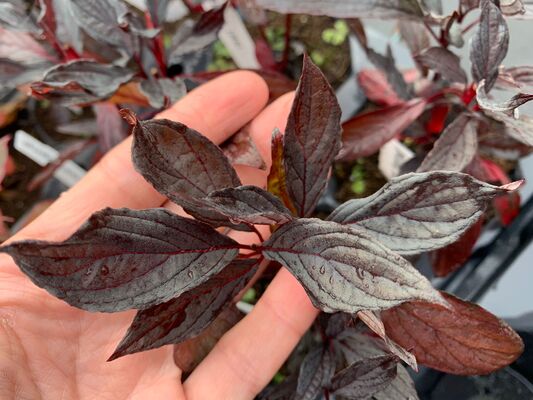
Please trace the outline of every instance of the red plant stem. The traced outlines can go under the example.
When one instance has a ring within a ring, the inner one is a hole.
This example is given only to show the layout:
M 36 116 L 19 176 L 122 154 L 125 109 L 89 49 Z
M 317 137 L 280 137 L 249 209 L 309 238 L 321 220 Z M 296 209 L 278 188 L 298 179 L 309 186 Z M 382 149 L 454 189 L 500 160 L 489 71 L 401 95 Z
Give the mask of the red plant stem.
M 151 39 L 152 43 L 151 49 L 158 65 L 162 76 L 167 77 L 167 68 L 165 60 L 165 54 L 162 36 L 160 32 L 155 38 Z M 146 25 L 148 29 L 153 29 L 159 27 L 154 22 L 149 12 L 145 12 L 145 17 Z
M 443 47 L 445 48 L 448 46 L 443 43 L 443 39 L 437 36 L 437 35 L 429 24 L 428 24 L 425 20 L 424 25 L 428 31 L 437 42 L 438 43 Z
M 283 55 L 283 57 L 280 63 L 280 70 L 284 70 L 287 67 L 289 59 L 290 51 L 290 44 L 292 25 L 292 14 L 287 14 L 285 20 L 285 37 L 284 35 L 285 41 Z

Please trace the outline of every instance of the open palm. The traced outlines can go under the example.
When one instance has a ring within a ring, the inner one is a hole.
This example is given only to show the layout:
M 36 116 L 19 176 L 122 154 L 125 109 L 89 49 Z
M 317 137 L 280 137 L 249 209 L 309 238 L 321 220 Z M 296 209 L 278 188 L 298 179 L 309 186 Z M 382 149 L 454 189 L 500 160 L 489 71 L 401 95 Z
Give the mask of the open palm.
M 0 255 L 0 399 L 18 399 L 202 399 L 252 399 L 268 382 L 314 319 L 316 313 L 303 289 L 286 270 L 281 270 L 252 312 L 224 336 L 211 353 L 182 385 L 180 371 L 174 363 L 172 346 L 127 356 L 112 362 L 106 362 L 127 329 L 134 315 L 134 311 L 111 314 L 91 313 L 76 309 L 33 285 L 19 270 L 7 255 Z M 219 144 L 245 125 L 266 162 L 270 161 L 270 135 L 275 126 L 283 129 L 293 96 L 287 94 L 263 110 L 268 97 L 268 90 L 264 82 L 254 73 L 241 71 L 227 74 L 198 88 L 160 116 L 181 122 L 201 132 Z M 10 240 L 30 239 L 63 240 L 76 230 L 90 214 L 105 207 L 125 207 L 139 209 L 162 206 L 178 211 L 178 207 L 168 202 L 134 171 L 130 158 L 130 139 L 113 149 L 82 181 L 59 199 L 41 217 Z M 265 185 L 266 174 L 250 167 L 236 166 L 243 184 Z

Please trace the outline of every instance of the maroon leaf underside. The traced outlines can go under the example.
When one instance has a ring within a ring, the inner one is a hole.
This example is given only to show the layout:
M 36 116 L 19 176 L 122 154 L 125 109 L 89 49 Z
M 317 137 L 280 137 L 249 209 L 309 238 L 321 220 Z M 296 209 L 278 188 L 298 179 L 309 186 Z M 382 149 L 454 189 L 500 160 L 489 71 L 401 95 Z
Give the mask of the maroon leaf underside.
M 343 131 L 342 140 L 343 146 L 337 159 L 344 161 L 352 161 L 358 158 L 369 156 L 375 153 L 387 142 L 402 132 L 421 115 L 424 110 L 426 104 L 424 100 L 419 99 L 415 99 L 405 103 L 398 104 L 374 111 L 372 111 L 359 115 L 344 123 L 342 127 Z
M 324 391 L 324 388 L 329 385 L 335 371 L 336 364 L 334 355 L 327 348 L 319 347 L 309 352 L 301 364 L 296 391 L 294 395 L 294 400 L 313 400 Z
M 519 336 L 504 322 L 477 305 L 463 301 L 448 294 L 443 293 L 450 306 L 446 307 L 439 305 L 422 302 L 413 302 L 382 312 L 382 316 L 388 336 L 404 347 L 411 348 L 419 363 L 441 371 L 459 375 L 477 375 L 490 373 L 512 363 L 523 351 L 523 343 Z
M 218 316 L 223 310 L 231 305 L 233 300 L 245 286 L 257 271 L 257 260 L 234 260 L 219 273 L 204 283 L 174 299 L 138 312 L 124 337 L 108 361 L 116 359 L 125 355 L 156 348 L 169 344 L 177 344 L 197 336 L 205 330 Z
M 115 312 L 130 309 L 143 309 L 172 299 L 198 286 L 220 271 L 238 255 L 239 244 L 202 223 L 175 215 L 164 209 L 136 210 L 110 208 L 94 213 L 81 228 L 68 239 L 60 243 L 30 240 L 11 243 L 0 250 L 11 255 L 21 270 L 38 286 L 70 304 L 88 311 Z
M 329 170 L 334 159 L 340 148 L 341 130 L 340 124 L 341 110 L 333 90 L 320 70 L 312 62 L 309 57 L 305 56 L 302 74 L 288 119 L 284 139 L 284 149 L 283 153 L 287 189 L 299 216 L 309 216 L 313 211 L 319 198 L 326 186 Z

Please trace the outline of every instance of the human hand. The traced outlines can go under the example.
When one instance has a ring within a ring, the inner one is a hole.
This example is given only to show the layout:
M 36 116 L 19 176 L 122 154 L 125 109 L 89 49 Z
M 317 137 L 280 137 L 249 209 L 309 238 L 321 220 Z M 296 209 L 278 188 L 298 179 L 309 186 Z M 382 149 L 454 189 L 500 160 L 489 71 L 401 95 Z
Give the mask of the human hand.
M 186 400 L 232 399 L 251 399 L 267 384 L 313 321 L 317 312 L 296 279 L 284 269 L 280 271 L 251 313 L 225 335 L 207 357 L 182 384 L 180 371 L 174 363 L 172 346 L 127 356 L 111 362 L 106 362 L 127 329 L 134 315 L 134 311 L 109 314 L 86 312 L 72 307 L 31 283 L 7 255 L 0 255 L 0 399 L 175 399 Z M 254 73 L 241 71 L 227 74 L 196 89 L 160 116 L 181 122 L 199 131 L 219 144 L 249 122 L 248 129 L 266 163 L 270 165 L 270 143 L 272 128 L 277 127 L 283 130 L 292 101 L 292 95 L 285 95 L 264 109 L 268 96 L 268 90 L 264 82 Z M 142 209 L 163 206 L 177 212 L 179 207 L 165 200 L 134 170 L 130 157 L 131 137 L 112 150 L 74 187 L 63 195 L 40 217 L 10 240 L 37 239 L 58 241 L 67 238 L 94 212 L 106 207 Z M 237 170 L 243 183 L 265 186 L 266 173 L 252 168 L 237 166 Z M 252 236 L 237 232 L 240 241 L 253 241 Z

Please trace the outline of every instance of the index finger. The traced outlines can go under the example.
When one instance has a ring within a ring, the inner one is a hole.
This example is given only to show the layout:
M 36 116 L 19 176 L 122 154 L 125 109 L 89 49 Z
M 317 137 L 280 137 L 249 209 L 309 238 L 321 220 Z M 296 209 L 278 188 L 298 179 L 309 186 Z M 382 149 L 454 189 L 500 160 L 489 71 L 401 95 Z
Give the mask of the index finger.
M 92 213 L 106 207 L 148 208 L 160 206 L 164 199 L 142 176 L 135 171 L 131 159 L 131 136 L 111 150 L 99 163 L 94 166 L 80 182 L 64 194 L 44 213 L 29 226 L 14 236 L 9 241 L 33 238 L 49 240 L 62 240 L 76 230 L 83 221 Z M 224 141 L 261 111 L 268 99 L 268 89 L 264 81 L 257 74 L 247 71 L 238 71 L 226 74 L 195 89 L 169 109 L 160 114 L 159 117 L 179 121 L 200 132 L 218 144 Z

